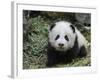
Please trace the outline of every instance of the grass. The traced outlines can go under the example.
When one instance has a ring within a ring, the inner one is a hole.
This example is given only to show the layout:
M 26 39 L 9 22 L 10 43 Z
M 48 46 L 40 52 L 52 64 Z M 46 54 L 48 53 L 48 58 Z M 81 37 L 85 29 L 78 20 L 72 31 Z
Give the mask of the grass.
M 23 34 L 23 69 L 36 69 L 43 68 L 47 68 L 46 64 L 47 60 L 47 52 L 48 36 L 48 27 L 51 22 L 52 24 L 52 21 L 50 19 L 46 18 L 45 18 L 40 15 L 41 16 L 39 16 L 29 19 L 28 23 L 29 25 L 28 24 L 29 29 L 28 29 L 26 34 Z M 86 66 L 90 66 L 91 64 L 90 54 L 89 56 L 82 58 L 80 58 L 74 59 L 71 63 L 67 64 L 58 64 L 53 67 L 73 67 Z M 86 36 L 85 37 L 89 40 L 90 43 L 90 32 L 87 33 L 87 32 L 82 33 Z

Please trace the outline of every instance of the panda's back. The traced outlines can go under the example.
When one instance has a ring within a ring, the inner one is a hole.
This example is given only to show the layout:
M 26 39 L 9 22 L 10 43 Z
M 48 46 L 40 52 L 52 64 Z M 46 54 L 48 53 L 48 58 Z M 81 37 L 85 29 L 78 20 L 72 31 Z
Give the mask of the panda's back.
M 80 49 L 82 46 L 83 46 L 87 48 L 87 44 L 88 42 L 87 41 L 80 31 L 76 28 L 76 32 L 78 43 Z

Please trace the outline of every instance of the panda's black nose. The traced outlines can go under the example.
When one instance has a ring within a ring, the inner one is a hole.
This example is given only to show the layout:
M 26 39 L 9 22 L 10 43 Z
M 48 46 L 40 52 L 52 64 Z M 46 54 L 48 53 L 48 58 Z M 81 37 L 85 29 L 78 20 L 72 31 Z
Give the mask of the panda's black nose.
M 62 43 L 57 44 L 61 47 L 63 47 L 65 45 Z

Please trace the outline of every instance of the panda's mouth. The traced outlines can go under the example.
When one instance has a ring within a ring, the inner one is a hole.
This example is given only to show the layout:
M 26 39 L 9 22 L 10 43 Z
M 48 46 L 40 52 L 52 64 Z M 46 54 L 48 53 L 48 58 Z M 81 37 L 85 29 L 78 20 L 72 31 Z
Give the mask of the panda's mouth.
M 58 49 L 62 51 L 66 49 L 63 47 L 58 47 Z
M 67 51 L 63 48 L 59 48 L 58 50 L 57 48 L 57 51 L 61 51 L 62 52 Z
M 60 49 L 64 49 L 64 47 L 59 47 Z

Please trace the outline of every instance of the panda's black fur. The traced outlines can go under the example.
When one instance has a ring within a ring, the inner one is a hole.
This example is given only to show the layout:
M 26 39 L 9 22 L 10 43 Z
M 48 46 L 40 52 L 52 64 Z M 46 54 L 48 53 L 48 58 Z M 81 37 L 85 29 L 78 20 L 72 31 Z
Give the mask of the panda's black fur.
M 47 65 L 49 67 L 55 66 L 55 64 L 63 63 L 67 63 L 70 62 L 75 58 L 79 57 L 83 57 L 87 55 L 87 51 L 85 46 L 84 45 L 80 47 L 82 48 L 79 48 L 78 40 L 78 36 L 76 34 L 74 45 L 73 47 L 65 51 L 59 51 L 54 48 L 48 40 L 48 44 L 47 57 L 48 57 L 47 60 L 48 58 Z M 73 31 L 74 34 L 75 32 L 75 27 L 74 29 L 73 25 L 70 26 Z M 55 26 L 55 24 L 53 24 L 50 28 L 50 32 Z

